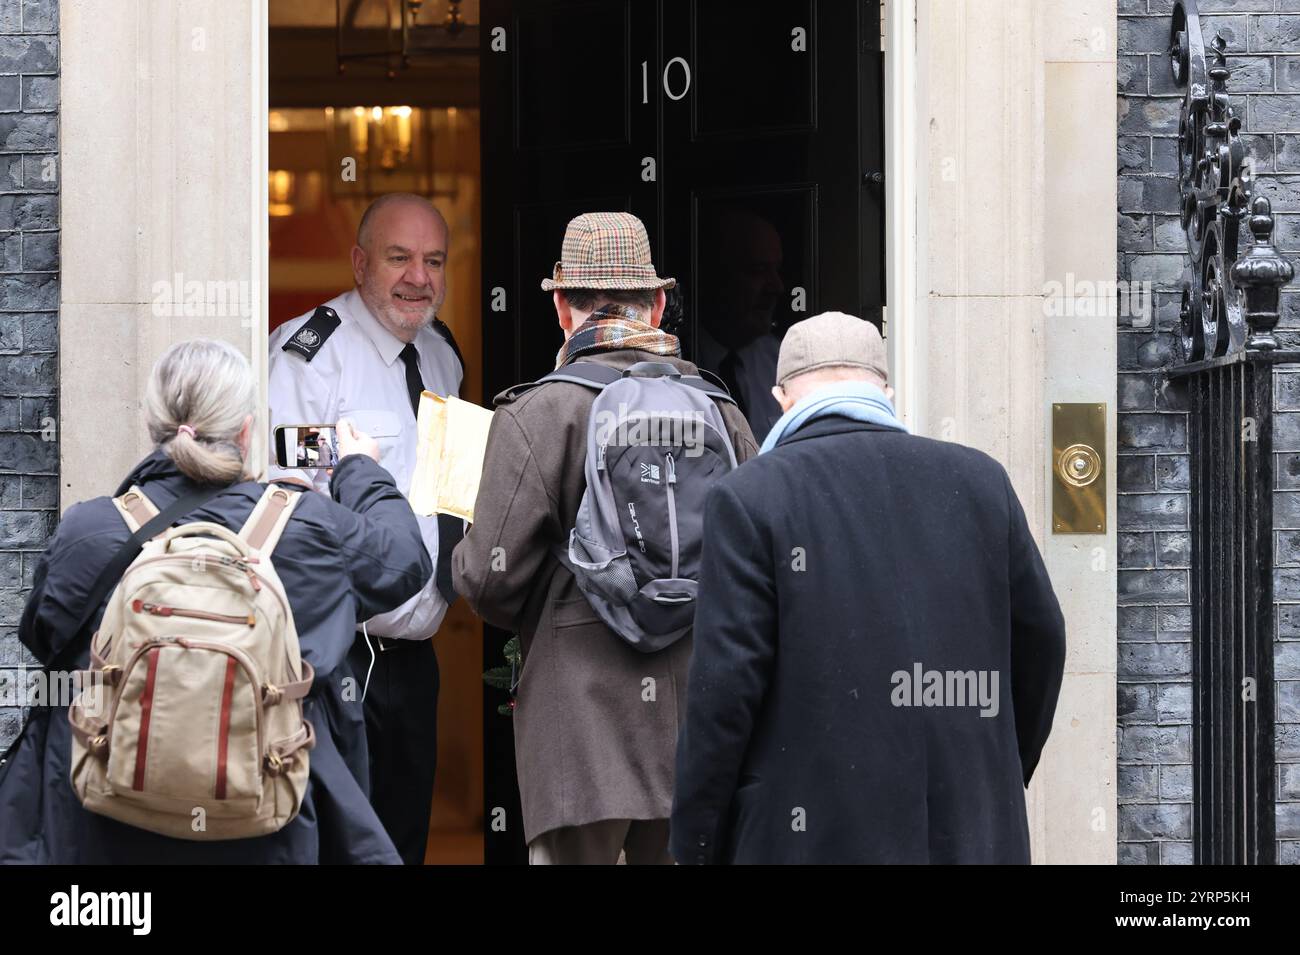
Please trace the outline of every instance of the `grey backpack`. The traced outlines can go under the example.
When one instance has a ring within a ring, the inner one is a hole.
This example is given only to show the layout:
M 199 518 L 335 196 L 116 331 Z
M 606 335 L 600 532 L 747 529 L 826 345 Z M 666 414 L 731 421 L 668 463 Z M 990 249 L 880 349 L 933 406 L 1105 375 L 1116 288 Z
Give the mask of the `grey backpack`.
M 574 573 L 577 584 L 599 617 L 632 647 L 647 653 L 663 649 L 690 632 L 694 616 L 703 533 L 704 500 L 711 486 L 736 467 L 734 450 L 717 401 L 733 401 L 722 384 L 696 375 L 685 375 L 669 363 L 641 362 L 622 372 L 598 363 L 574 362 L 532 384 L 565 380 L 598 391 L 589 418 L 585 468 L 586 486 L 567 544 L 556 547 L 555 556 Z

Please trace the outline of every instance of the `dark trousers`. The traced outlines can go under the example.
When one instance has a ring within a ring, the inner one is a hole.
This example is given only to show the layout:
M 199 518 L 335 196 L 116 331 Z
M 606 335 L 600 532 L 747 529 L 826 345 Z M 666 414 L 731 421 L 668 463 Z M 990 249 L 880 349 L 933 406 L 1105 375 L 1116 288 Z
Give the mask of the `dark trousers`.
M 373 670 L 365 636 L 358 631 L 348 659 L 360 687 L 366 685 L 366 672 L 371 672 L 363 703 L 369 759 L 371 803 L 406 865 L 422 865 L 426 850 L 437 755 L 437 700 L 439 688 L 439 668 L 431 639 L 408 641 L 369 637 L 375 656 Z

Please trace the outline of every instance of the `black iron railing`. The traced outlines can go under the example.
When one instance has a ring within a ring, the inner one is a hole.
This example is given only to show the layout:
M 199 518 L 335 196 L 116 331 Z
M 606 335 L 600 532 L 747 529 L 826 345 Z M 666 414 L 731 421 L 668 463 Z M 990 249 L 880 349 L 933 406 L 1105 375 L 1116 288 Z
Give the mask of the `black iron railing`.
M 1269 200 L 1255 194 L 1252 167 L 1227 90 L 1226 42 L 1216 35 L 1207 53 L 1194 0 L 1184 0 L 1174 7 L 1170 51 L 1173 80 L 1184 92 L 1179 137 L 1181 212 L 1191 263 L 1183 281 L 1180 336 L 1183 364 L 1167 372 L 1187 392 L 1191 481 L 1194 858 L 1198 864 L 1275 862 L 1274 673 L 1273 374 L 1278 364 L 1300 362 L 1300 352 L 1281 351 L 1272 332 L 1279 320 L 1279 290 L 1294 274 L 1293 266 L 1276 252 L 1271 241 L 1273 222 Z
M 1194 859 L 1198 864 L 1267 863 L 1275 862 L 1274 701 L 1273 642 L 1275 616 L 1273 586 L 1273 370 L 1277 362 L 1300 361 L 1300 352 L 1238 352 L 1174 370 L 1187 389 L 1191 469 L 1193 750 L 1194 811 L 1193 816 Z

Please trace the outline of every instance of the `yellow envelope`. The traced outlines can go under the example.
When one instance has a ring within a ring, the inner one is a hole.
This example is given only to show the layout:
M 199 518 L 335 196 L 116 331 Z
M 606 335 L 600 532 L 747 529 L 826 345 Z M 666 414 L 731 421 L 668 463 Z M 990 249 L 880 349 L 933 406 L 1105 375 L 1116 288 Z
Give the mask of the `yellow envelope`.
M 409 498 L 412 509 L 418 514 L 427 516 L 444 512 L 473 522 L 473 510 L 480 482 L 492 412 L 453 396 L 446 399 L 425 390 L 421 396 L 417 418 L 418 438 L 417 460 Z

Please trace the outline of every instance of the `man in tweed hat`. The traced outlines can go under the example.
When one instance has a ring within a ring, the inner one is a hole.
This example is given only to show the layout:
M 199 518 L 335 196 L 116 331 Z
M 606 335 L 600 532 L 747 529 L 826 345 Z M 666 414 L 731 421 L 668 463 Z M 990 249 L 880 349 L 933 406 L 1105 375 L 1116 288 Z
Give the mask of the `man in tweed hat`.
M 616 863 L 621 852 L 629 863 L 666 863 L 675 740 L 685 708 L 684 689 L 692 640 L 684 637 L 658 653 L 640 653 L 603 624 L 553 551 L 573 527 L 585 485 L 584 468 L 589 417 L 596 393 L 572 382 L 550 381 L 518 394 L 512 389 L 497 395 L 473 525 L 453 554 L 454 587 L 486 621 L 520 634 L 524 658 L 513 717 L 525 836 L 531 863 Z M 696 374 L 695 366 L 681 359 L 678 339 L 659 330 L 671 278 L 657 277 L 643 223 L 627 213 L 586 213 L 568 223 L 560 260 L 541 287 L 551 293 L 563 342 L 556 359 L 557 368 L 579 358 L 622 370 L 642 361 L 669 362 L 685 374 Z M 719 405 L 738 463 L 752 457 L 758 449 L 739 409 L 723 401 Z
M 843 313 L 826 313 L 792 325 L 781 344 L 773 393 L 783 410 L 755 461 L 725 476 L 708 494 L 686 721 L 679 744 L 671 845 L 679 863 L 1028 863 L 1030 855 L 1024 793 L 1049 733 L 1063 674 L 1066 633 L 1057 600 L 1017 497 L 1002 466 L 978 450 L 910 435 L 894 414 L 882 339 L 874 325 Z

